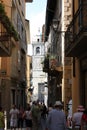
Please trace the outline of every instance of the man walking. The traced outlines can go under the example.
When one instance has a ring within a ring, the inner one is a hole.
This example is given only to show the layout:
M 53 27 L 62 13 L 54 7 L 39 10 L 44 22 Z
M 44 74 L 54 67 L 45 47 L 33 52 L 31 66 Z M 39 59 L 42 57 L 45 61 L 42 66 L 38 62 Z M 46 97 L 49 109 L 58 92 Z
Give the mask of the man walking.
M 13 129 L 16 130 L 17 126 L 18 116 L 19 112 L 17 108 L 16 109 L 16 105 L 13 105 L 11 110 L 10 111 L 9 115 L 10 113 L 10 126 L 11 130 Z
M 62 110 L 62 106 L 63 106 L 61 102 L 60 101 L 56 101 L 54 107 L 55 108 L 51 110 L 48 115 L 47 120 L 47 125 L 46 130 L 65 130 L 66 128 L 66 118 L 65 114 Z

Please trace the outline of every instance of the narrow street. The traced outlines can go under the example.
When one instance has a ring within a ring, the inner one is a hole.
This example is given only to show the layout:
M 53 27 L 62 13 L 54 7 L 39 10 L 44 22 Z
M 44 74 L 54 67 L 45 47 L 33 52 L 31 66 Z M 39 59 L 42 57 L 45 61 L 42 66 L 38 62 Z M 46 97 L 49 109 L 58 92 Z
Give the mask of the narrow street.
M 77 110 L 78 106 L 83 106 L 85 114 L 87 106 L 87 0 L 0 0 L 0 129 L 4 129 L 4 125 L 6 130 L 11 127 L 11 128 L 20 127 L 24 130 L 27 129 L 24 127 L 34 127 L 33 130 L 37 130 L 39 124 L 39 130 L 45 130 L 45 126 L 47 125 L 48 118 L 47 121 L 42 118 L 49 117 L 49 121 L 53 119 L 53 128 L 55 123 L 54 119 L 60 120 L 56 117 L 57 110 L 53 111 L 54 118 L 50 116 L 49 108 L 54 109 L 55 102 L 61 102 L 62 109 L 64 113 L 68 123 L 69 128 L 71 129 L 73 125 L 73 115 Z M 47 112 L 42 112 L 44 111 L 42 105 L 45 104 Z M 23 127 L 23 122 L 25 119 L 25 123 Z M 34 105 L 36 107 L 33 112 Z M 56 130 L 56 127 L 51 129 Z M 57 126 L 57 130 L 58 130 L 59 126 Z M 81 122 L 79 120 L 80 124 L 81 127 Z M 59 113 L 60 117 L 62 115 Z M 15 106 L 15 108 L 12 107 Z
M 39 128 L 38 130 L 45 130 L 46 126 L 46 120 L 42 119 L 40 119 L 40 123 Z M 7 121 L 6 112 L 5 114 L 5 126 L 4 130 L 10 130 L 10 128 L 7 128 Z M 23 126 L 22 130 L 26 130 L 26 128 L 25 121 L 23 122 Z M 16 130 L 21 130 L 21 128 L 16 128 Z

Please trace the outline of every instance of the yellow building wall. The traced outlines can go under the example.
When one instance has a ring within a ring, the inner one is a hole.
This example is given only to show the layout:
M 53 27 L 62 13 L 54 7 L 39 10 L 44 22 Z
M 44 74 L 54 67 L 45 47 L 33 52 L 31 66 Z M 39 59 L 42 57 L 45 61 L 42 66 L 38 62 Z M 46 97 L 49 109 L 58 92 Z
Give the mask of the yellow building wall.
M 73 77 L 72 84 L 72 93 L 73 107 L 72 105 L 73 109 L 73 112 L 75 112 L 77 108 L 78 105 L 80 105 L 80 99 L 79 94 L 80 90 L 79 89 L 80 83 L 79 79 L 80 79 L 79 64 L 79 62 L 77 58 L 75 58 L 75 77 Z M 73 68 L 72 69 L 73 71 Z
M 5 77 L 9 76 L 10 72 L 10 69 L 8 69 L 10 65 L 11 64 L 7 61 L 9 61 L 9 57 L 7 58 L 8 57 L 4 57 L 2 58 L 1 56 L 1 62 L 0 60 L 1 64 L 0 62 L 1 66 L 0 68 L 1 72 L 0 77 L 3 77 L 4 74 Z M 11 19 L 11 9 L 12 7 L 11 0 L 0 0 L 0 2 L 2 2 L 4 6 L 5 10 L 6 13 L 9 18 Z M 7 72 L 6 73 L 6 74 L 3 73 Z
M 6 14 L 7 14 L 10 19 L 11 17 L 11 11 L 12 5 L 11 0 L 2 0 L 2 2 L 4 5 Z
M 26 71 L 27 85 L 27 89 L 26 87 L 27 95 L 27 103 L 29 103 L 31 98 L 31 95 L 29 91 L 30 85 L 30 75 L 31 71 L 30 73 L 31 70 L 30 70 L 31 56 L 27 55 L 26 57 L 26 61 L 27 65 L 26 63 L 27 67 Z M 30 43 L 30 24 L 29 20 L 26 20 L 26 25 L 25 23 L 26 27 L 26 33 L 27 41 L 27 45 L 31 44 Z M 27 50 L 29 51 L 29 49 Z M 28 52 L 28 53 L 29 53 L 30 52 Z
M 8 76 L 12 75 L 12 77 L 18 77 L 17 72 L 18 67 L 17 69 L 18 63 L 18 50 L 20 49 L 19 46 L 20 43 L 17 42 L 12 39 L 11 45 L 12 51 L 11 57 L 7 57 L 1 58 L 2 60 L 2 64 L 1 62 L 2 66 L 2 68 L 4 71 L 5 69 Z M 25 29 L 25 1 L 23 0 L 19 2 L 18 0 L 15 2 L 15 8 L 14 13 L 16 10 L 16 14 L 15 12 L 14 16 L 12 16 L 12 12 L 10 11 L 13 11 L 12 2 L 12 0 L 1 0 L 4 5 L 5 9 L 5 11 L 8 17 L 9 17 L 15 28 L 16 30 L 17 28 L 17 11 L 21 12 L 20 13 L 20 17 L 22 18 L 23 25 Z M 19 4 L 20 2 L 20 6 Z
M 75 112 L 77 108 L 78 105 L 80 105 L 80 94 L 79 96 L 80 90 L 79 91 L 80 87 L 80 74 L 79 69 L 80 71 L 79 61 L 76 57 L 75 60 L 75 76 L 73 76 L 73 70 L 74 72 L 73 68 L 73 64 L 72 67 L 72 102 L 73 100 L 72 104 L 72 108 L 73 112 Z M 73 7 L 74 6 L 73 14 L 75 15 L 75 14 L 78 9 L 78 2 L 79 1 L 75 0 L 74 1 L 73 5 L 74 3 Z M 75 31 L 78 32 L 78 18 L 75 25 Z
M 78 0 L 74 0 L 74 12 L 75 14 L 78 8 Z

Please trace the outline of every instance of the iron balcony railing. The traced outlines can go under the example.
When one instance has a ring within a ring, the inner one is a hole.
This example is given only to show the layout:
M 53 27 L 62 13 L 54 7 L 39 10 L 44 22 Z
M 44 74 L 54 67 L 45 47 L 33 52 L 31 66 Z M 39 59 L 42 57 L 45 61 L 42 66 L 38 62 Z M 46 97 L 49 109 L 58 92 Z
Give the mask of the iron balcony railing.
M 74 44 L 78 39 L 79 41 L 80 36 L 84 33 L 87 32 L 87 3 L 83 4 L 81 4 L 78 9 L 74 16 L 73 15 L 73 19 L 69 25 L 67 30 L 65 34 L 65 53 L 67 53 L 73 46 L 74 48 Z

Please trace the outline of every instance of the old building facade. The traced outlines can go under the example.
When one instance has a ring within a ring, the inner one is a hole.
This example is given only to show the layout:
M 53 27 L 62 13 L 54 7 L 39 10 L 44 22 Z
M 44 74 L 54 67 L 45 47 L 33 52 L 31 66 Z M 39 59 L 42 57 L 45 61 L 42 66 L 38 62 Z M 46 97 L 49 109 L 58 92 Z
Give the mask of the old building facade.
M 85 107 L 87 107 L 86 99 L 87 99 L 86 95 L 87 85 L 87 76 L 86 67 L 87 55 L 86 51 L 87 47 L 86 45 L 87 33 L 87 23 L 86 16 L 87 10 L 86 12 L 87 1 L 85 0 L 78 0 L 80 1 L 72 0 L 73 1 L 63 0 L 61 1 L 59 0 L 52 3 L 52 2 L 53 1 L 49 0 L 47 2 L 46 18 L 46 22 L 45 27 L 46 25 L 45 33 L 46 37 L 45 39 L 46 43 L 48 41 L 50 46 L 51 46 L 49 50 L 51 50 L 51 55 L 52 53 L 52 52 L 57 56 L 62 57 L 56 60 L 58 61 L 58 63 L 55 67 L 54 65 L 54 70 L 56 70 L 58 71 L 58 75 L 56 74 L 56 77 L 58 77 L 59 73 L 59 68 L 62 67 L 62 76 L 57 80 L 57 78 L 54 78 L 58 81 L 60 79 L 61 82 L 57 83 L 53 86 L 51 85 L 55 83 L 51 81 L 52 83 L 48 87 L 50 86 L 49 90 L 51 89 L 51 92 L 53 92 L 55 96 L 56 95 L 58 100 L 60 99 L 60 100 L 64 101 L 64 109 L 66 112 L 66 106 L 68 101 L 72 98 L 72 102 L 73 112 L 75 112 L 78 105 L 80 104 L 84 106 Z M 57 96 L 52 90 L 54 90 L 57 85 L 59 86 L 61 83 L 61 94 L 59 95 L 57 90 Z M 58 26 L 58 27 L 55 35 L 55 29 L 53 32 L 53 21 L 55 20 L 55 18 Z M 49 71 L 46 70 L 48 74 L 49 76 Z M 55 76 L 51 75 L 51 78 Z M 57 49 L 57 50 L 55 49 L 56 47 Z M 59 60 L 59 59 L 60 59 L 60 63 Z M 61 63 L 60 65 L 58 64 Z M 49 78 L 48 81 L 49 83 Z M 61 99 L 60 97 L 61 95 Z
M 47 42 L 48 40 L 49 45 L 48 43 L 49 49 L 48 47 L 49 61 L 49 67 L 47 72 L 48 74 L 49 79 L 48 80 L 49 85 L 48 86 L 48 97 L 50 94 L 49 101 L 50 102 L 52 101 L 54 104 L 55 100 L 60 100 L 64 102 L 64 109 L 66 112 L 66 106 L 68 102 L 72 97 L 72 90 L 71 73 L 71 63 L 72 59 L 71 58 L 67 58 L 65 57 L 64 48 L 65 36 L 65 32 L 67 28 L 67 26 L 71 20 L 72 14 L 72 3 L 71 1 L 63 0 L 62 1 L 60 0 L 53 2 L 52 0 L 48 0 L 47 3 L 46 17 L 45 28 L 45 42 Z M 56 23 L 56 26 L 53 25 Z M 52 58 L 53 56 L 54 58 Z M 54 59 L 54 61 L 52 60 Z M 52 65 L 54 66 L 51 66 Z
M 27 33 L 25 21 L 25 2 L 33 2 L 28 0 L 27 1 L 23 0 L 22 1 L 20 0 L 17 1 L 13 0 L 0 0 L 0 103 L 3 108 L 3 109 L 7 111 L 7 115 L 8 117 L 8 113 L 12 105 L 12 104 L 16 104 L 18 108 L 21 105 L 26 107 L 26 92 L 25 94 L 27 83 L 27 79 L 26 70 L 27 66 L 26 63 L 27 45 L 27 41 L 26 37 L 27 37 L 26 33 Z
M 87 48 L 86 44 L 87 34 L 87 18 L 86 16 L 87 12 L 86 7 L 87 9 L 87 1 L 85 0 L 81 0 L 77 1 L 73 0 L 72 15 L 72 20 L 68 27 L 67 31 L 70 30 L 72 35 L 72 40 L 71 38 L 67 39 L 66 37 L 65 46 L 65 53 L 67 57 L 73 57 L 73 61 L 72 68 L 73 71 L 72 76 L 72 93 L 73 105 L 74 103 L 73 108 L 73 112 L 76 111 L 77 106 L 80 104 L 84 105 L 84 107 L 87 107 L 87 99 L 86 95 L 87 87 L 87 67 L 86 66 L 87 62 L 87 54 L 86 52 Z

